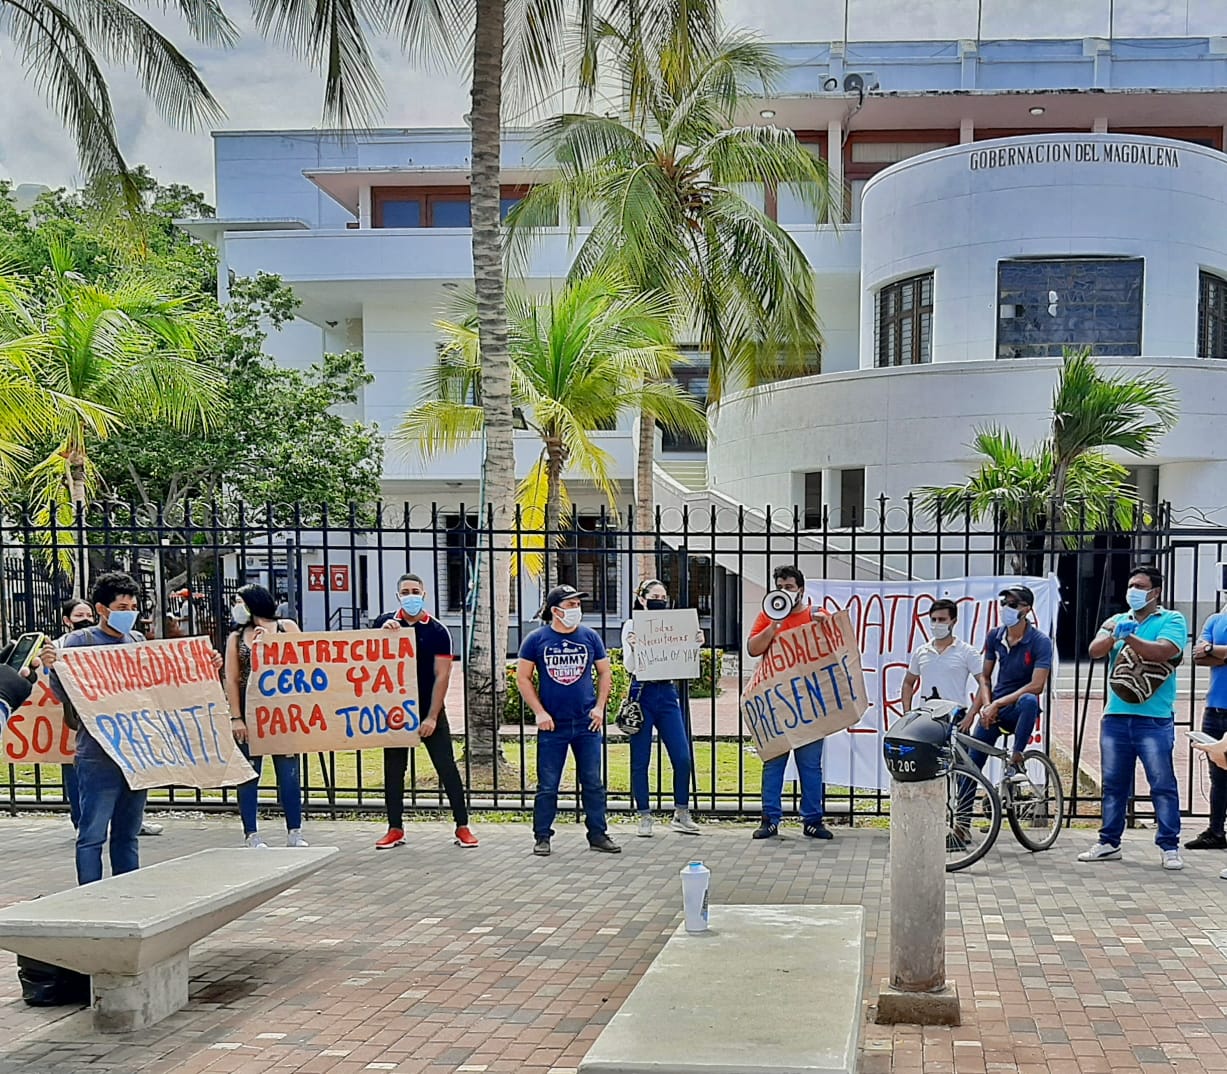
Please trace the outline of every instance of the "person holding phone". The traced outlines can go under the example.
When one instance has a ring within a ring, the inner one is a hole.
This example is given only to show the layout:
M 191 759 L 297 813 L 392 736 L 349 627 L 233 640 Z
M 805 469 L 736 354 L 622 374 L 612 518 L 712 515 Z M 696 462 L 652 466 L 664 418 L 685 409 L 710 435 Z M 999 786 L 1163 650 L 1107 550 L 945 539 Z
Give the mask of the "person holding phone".
M 258 832 L 258 786 L 264 758 L 250 754 L 248 728 L 246 722 L 246 690 L 251 671 L 251 645 L 268 633 L 301 633 L 297 622 L 276 617 L 276 604 L 270 592 L 263 585 L 249 584 L 238 589 L 231 613 L 235 626 L 227 640 L 224 667 L 224 686 L 231 713 L 231 727 L 235 741 L 256 772 L 255 777 L 238 787 L 238 799 L 246 846 L 253 849 L 268 849 L 268 844 Z M 273 755 L 273 761 L 279 799 L 285 814 L 288 847 L 305 847 L 309 845 L 302 834 L 302 804 L 300 758 L 296 755 Z
M 19 666 L 14 666 L 12 660 L 16 647 L 16 642 L 11 642 L 0 650 L 0 734 L 2 734 L 9 717 L 28 700 L 36 681 L 41 662 L 37 652 L 29 659 L 22 658 Z

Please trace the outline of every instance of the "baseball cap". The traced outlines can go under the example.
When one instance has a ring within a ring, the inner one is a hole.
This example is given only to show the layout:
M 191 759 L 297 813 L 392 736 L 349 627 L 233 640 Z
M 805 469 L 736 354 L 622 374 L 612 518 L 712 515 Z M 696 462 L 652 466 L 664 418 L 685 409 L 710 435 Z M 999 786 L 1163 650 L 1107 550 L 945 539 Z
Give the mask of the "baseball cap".
M 1034 607 L 1034 595 L 1032 590 L 1028 587 L 1024 585 L 1011 585 L 1000 591 L 999 596 L 1011 596 L 1030 607 Z
M 560 585 L 550 590 L 546 597 L 540 616 L 543 621 L 548 622 L 550 618 L 550 610 L 571 598 L 590 599 L 590 593 L 580 591 L 569 585 Z

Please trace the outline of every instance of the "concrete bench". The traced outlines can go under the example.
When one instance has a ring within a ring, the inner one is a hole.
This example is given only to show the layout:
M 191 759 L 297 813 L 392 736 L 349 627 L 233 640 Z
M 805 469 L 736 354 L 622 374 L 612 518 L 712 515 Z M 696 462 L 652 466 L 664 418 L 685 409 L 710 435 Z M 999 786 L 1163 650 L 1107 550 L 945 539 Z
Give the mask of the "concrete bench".
M 323 867 L 338 852 L 337 848 L 209 849 L 102 881 L 0 909 L 0 948 L 91 975 L 94 1000 L 94 1026 L 101 1032 L 124 1032 L 151 1026 L 188 1003 L 189 947 Z
M 690 936 L 680 925 L 580 1064 L 580 1074 L 847 1074 L 856 1069 L 862 1011 L 864 910 L 858 906 L 736 905 L 711 907 L 711 931 Z

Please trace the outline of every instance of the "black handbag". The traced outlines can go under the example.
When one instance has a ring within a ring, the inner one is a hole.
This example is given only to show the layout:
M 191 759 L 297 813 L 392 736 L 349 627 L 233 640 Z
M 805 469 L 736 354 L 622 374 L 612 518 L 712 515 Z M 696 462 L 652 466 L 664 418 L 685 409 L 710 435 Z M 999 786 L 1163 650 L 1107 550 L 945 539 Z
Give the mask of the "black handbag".
M 51 1006 L 89 1006 L 91 1002 L 91 989 L 90 976 L 24 956 L 17 956 L 18 974 L 24 1002 L 30 1006 L 46 1007 Z
M 619 729 L 626 735 L 633 735 L 639 732 L 644 724 L 644 716 L 639 697 L 641 686 L 639 682 L 633 682 L 627 696 L 623 701 L 615 721 Z

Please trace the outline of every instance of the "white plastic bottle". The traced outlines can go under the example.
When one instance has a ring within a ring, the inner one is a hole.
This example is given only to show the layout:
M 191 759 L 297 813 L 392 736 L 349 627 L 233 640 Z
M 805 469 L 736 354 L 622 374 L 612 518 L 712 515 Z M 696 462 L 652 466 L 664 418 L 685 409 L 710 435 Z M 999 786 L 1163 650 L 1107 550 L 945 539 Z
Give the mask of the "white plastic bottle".
M 708 896 L 710 881 L 710 870 L 698 861 L 693 861 L 681 870 L 681 877 L 685 926 L 686 932 L 697 933 L 708 930 Z

